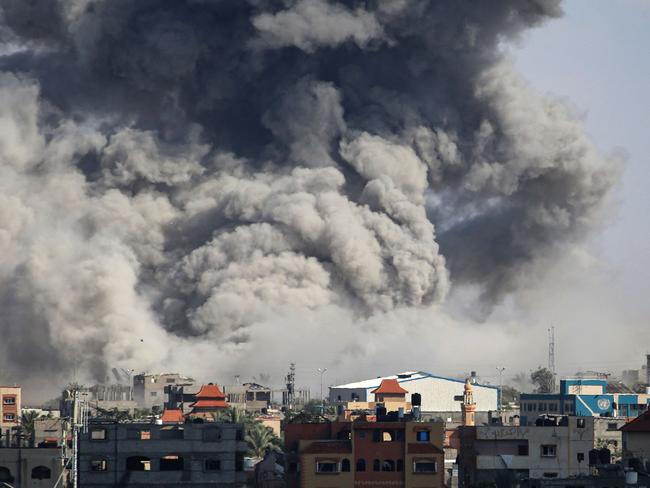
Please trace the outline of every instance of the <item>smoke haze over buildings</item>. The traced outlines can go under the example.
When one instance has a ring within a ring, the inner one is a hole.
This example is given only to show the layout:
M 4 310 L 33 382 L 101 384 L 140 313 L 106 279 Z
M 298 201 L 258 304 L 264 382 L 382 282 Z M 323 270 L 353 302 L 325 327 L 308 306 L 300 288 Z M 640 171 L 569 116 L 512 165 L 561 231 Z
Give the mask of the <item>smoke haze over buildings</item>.
M 344 353 L 372 349 L 370 334 L 381 338 L 387 326 L 424 308 L 434 319 L 452 289 L 469 285 L 480 291 L 467 315 L 484 319 L 504 298 L 535 281 L 549 262 L 572 251 L 599 222 L 606 197 L 618 179 L 620 164 L 598 154 L 570 110 L 558 101 L 535 93 L 516 72 L 500 48 L 526 30 L 561 15 L 560 0 L 439 1 L 427 0 L 0 0 L 0 323 L 2 360 L 14 374 L 64 372 L 76 361 L 101 380 L 111 365 L 139 369 L 214 367 L 214 372 L 234 371 L 274 353 L 280 340 L 323 346 L 311 356 L 333 357 L 342 352 L 327 340 L 324 328 L 348 339 Z

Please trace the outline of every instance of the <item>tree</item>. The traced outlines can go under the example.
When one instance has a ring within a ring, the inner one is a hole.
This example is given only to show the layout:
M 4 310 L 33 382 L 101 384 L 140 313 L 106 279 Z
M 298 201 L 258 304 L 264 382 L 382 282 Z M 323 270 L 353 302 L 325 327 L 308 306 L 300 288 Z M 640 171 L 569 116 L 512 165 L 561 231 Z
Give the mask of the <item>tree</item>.
M 537 370 L 531 372 L 531 381 L 535 387 L 535 393 L 552 393 L 555 388 L 555 378 L 553 373 L 547 368 L 539 366 Z
M 271 428 L 262 424 L 259 422 L 255 422 L 248 427 L 245 439 L 248 445 L 248 455 L 252 457 L 263 458 L 266 454 L 268 450 L 275 449 L 279 449 L 280 441 Z
M 29 447 L 33 447 L 35 438 L 35 421 L 40 417 L 39 413 L 33 410 L 29 410 L 22 413 L 21 418 L 21 430 L 23 435 L 28 439 L 28 443 Z
M 281 443 L 281 441 L 270 427 L 264 425 L 245 410 L 234 407 L 231 407 L 221 412 L 213 415 L 214 420 L 220 422 L 229 422 L 243 424 L 244 427 L 245 439 L 248 445 L 248 456 L 263 458 L 269 449 L 278 449 Z

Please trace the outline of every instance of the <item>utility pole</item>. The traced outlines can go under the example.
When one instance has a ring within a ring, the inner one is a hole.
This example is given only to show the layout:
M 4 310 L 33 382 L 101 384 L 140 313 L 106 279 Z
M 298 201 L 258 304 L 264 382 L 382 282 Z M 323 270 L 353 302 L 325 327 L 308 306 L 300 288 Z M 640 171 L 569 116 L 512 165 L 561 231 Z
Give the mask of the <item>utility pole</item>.
M 286 405 L 289 410 L 293 410 L 295 407 L 295 363 L 291 362 L 290 365 L 289 372 L 286 377 L 286 397 L 285 399 Z
M 499 392 L 498 411 L 501 412 L 503 408 L 503 381 L 502 379 L 503 371 L 507 368 L 503 367 L 496 367 L 496 369 L 499 373 Z
M 552 327 L 548 329 L 548 341 L 549 339 L 548 348 L 548 368 L 552 374 L 552 378 L 551 393 L 555 392 L 556 379 L 555 358 L 555 330 L 553 325 Z
M 324 407 L 323 386 L 323 376 L 327 370 L 327 368 L 318 368 L 318 372 L 320 373 L 320 387 L 321 407 L 321 415 L 324 415 Z

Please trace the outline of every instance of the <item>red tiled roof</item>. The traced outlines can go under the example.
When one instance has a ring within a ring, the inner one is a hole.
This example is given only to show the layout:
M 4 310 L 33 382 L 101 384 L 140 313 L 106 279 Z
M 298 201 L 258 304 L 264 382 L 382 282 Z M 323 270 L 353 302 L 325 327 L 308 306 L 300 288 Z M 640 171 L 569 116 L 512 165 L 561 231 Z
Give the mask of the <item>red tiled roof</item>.
M 626 432 L 650 432 L 650 411 L 646 411 L 635 419 L 620 428 L 621 431 Z
M 444 454 L 444 451 L 440 449 L 434 445 L 429 443 L 408 443 L 408 454 L 429 454 L 433 453 L 438 454 Z
M 340 453 L 347 454 L 352 452 L 351 444 L 350 441 L 317 441 L 312 443 L 302 450 L 300 454 L 335 454 Z
M 169 423 L 184 423 L 184 417 L 182 411 L 179 409 L 165 409 L 161 417 L 162 424 Z
M 204 398 L 225 399 L 225 394 L 221 391 L 217 385 L 211 383 L 206 385 L 202 385 L 201 389 L 199 391 L 195 396 L 198 399 Z
M 204 400 L 198 400 L 190 405 L 193 409 L 202 409 L 223 408 L 228 408 L 228 404 L 225 400 L 207 399 Z
M 405 394 L 409 392 L 401 387 L 396 379 L 383 379 L 379 387 L 372 391 L 371 393 L 376 394 Z

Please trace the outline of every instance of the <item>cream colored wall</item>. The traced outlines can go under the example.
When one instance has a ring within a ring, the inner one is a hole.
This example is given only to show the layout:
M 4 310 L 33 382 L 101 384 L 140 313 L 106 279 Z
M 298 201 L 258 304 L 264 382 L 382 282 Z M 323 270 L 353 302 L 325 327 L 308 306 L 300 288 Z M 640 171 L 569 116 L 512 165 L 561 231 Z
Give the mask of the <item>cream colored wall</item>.
M 335 454 L 330 455 L 326 454 L 303 454 L 301 457 L 301 477 L 302 481 L 301 488 L 353 488 L 354 484 L 354 466 L 352 454 L 347 455 Z M 351 470 L 348 472 L 344 472 L 328 474 L 316 474 L 316 461 L 319 459 L 332 459 L 341 460 L 346 457 L 351 463 Z
M 442 451 L 444 440 L 444 424 L 441 422 L 407 422 L 405 428 L 406 449 L 404 470 L 405 476 L 405 486 L 409 488 L 444 488 L 444 473 L 445 465 L 443 453 L 437 454 L 408 454 L 408 443 L 418 443 L 416 433 L 419 429 L 426 428 L 430 430 L 430 443 L 438 448 Z M 436 474 L 417 474 L 413 473 L 413 463 L 416 458 L 432 458 L 436 460 L 438 469 Z

